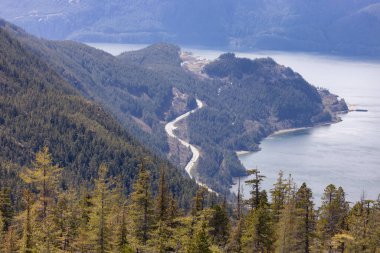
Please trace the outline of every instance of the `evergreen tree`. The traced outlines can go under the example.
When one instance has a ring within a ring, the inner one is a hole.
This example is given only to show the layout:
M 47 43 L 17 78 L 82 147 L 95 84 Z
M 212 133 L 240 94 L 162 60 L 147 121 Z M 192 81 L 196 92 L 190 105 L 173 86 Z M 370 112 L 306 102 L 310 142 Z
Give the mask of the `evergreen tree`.
M 247 170 L 248 175 L 251 176 L 253 175 L 253 178 L 249 180 L 245 181 L 245 183 L 252 186 L 252 191 L 250 192 L 251 196 L 251 197 L 247 202 L 249 206 L 250 204 L 251 209 L 257 208 L 259 206 L 260 200 L 260 191 L 261 183 L 265 177 L 266 176 L 261 175 L 259 170 L 257 169 L 250 169 L 252 170 Z
M 345 193 L 342 187 L 339 187 L 337 191 L 337 195 L 336 204 L 338 211 L 340 215 L 338 215 L 338 227 L 342 230 L 347 230 L 348 228 L 347 223 L 347 219 L 349 211 L 349 204 L 345 199 Z
M 40 225 L 35 227 L 35 234 L 34 239 L 39 251 L 55 251 L 59 246 L 57 230 L 59 229 L 55 226 L 53 211 L 55 203 L 54 198 L 58 195 L 57 187 L 61 173 L 61 169 L 57 165 L 53 165 L 51 154 L 49 152 L 47 147 L 43 147 L 42 151 L 37 152 L 35 160 L 32 164 L 34 168 L 25 170 L 20 173 L 20 178 L 26 183 L 37 187 L 38 193 L 38 200 L 35 204 L 34 202 L 33 211 L 31 206 L 28 214 L 27 214 L 29 221 L 27 220 L 30 224 L 33 222 Z M 29 250 L 27 246 L 28 242 L 26 242 L 25 249 Z M 26 239 L 28 241 L 28 235 Z
M 57 227 L 58 231 L 59 248 L 63 251 L 75 251 L 74 243 L 76 236 L 78 232 L 78 227 L 80 223 L 80 210 L 79 203 L 75 195 L 74 191 L 71 190 L 66 192 L 62 192 L 59 196 L 54 212 L 54 222 L 56 223 L 55 227 Z
M 208 191 L 207 192 L 207 188 L 203 187 L 202 187 L 197 190 L 196 195 L 193 199 L 193 204 L 192 215 L 195 216 L 205 208 L 205 198 Z
M 303 252 L 308 253 L 310 252 L 311 242 L 314 236 L 315 230 L 315 222 L 312 197 L 312 193 L 311 189 L 307 187 L 306 183 L 303 183 L 296 193 L 296 207 L 298 211 L 297 215 L 298 214 L 300 218 L 298 222 L 297 229 L 297 241 L 298 239 L 297 248 L 297 252 Z
M 173 222 L 177 215 L 177 209 L 176 204 L 168 189 L 166 181 L 165 172 L 165 168 L 161 167 L 159 183 L 158 188 L 158 194 L 156 200 L 155 214 L 157 223 L 152 242 L 158 249 L 159 252 L 167 252 L 171 248 L 175 247 L 175 243 L 172 238 L 173 231 L 175 227 Z
M 98 177 L 95 181 L 94 195 L 92 201 L 93 206 L 90 215 L 89 223 L 89 227 L 92 232 L 89 239 L 91 240 L 93 249 L 97 252 L 102 253 L 108 252 L 111 248 L 110 241 L 111 243 L 111 230 L 109 222 L 110 216 L 110 208 L 113 203 L 111 202 L 112 194 L 110 189 L 111 185 L 111 182 L 107 181 L 107 177 L 108 169 L 103 163 L 99 169 L 98 173 Z
M 279 176 L 276 183 L 274 185 L 274 189 L 271 190 L 271 200 L 272 200 L 271 204 L 271 208 L 273 212 L 274 218 L 274 222 L 278 222 L 279 221 L 281 212 L 284 208 L 285 197 L 286 191 L 286 183 L 283 177 L 283 173 L 284 172 L 280 171 Z
M 85 190 L 80 198 L 80 200 L 78 206 L 79 212 L 78 223 L 77 234 L 73 244 L 75 251 L 82 252 L 88 252 L 92 250 L 92 244 L 90 240 L 91 231 L 90 228 L 89 223 L 92 210 L 94 205 L 93 202 L 91 194 L 86 190 Z
M 31 253 L 36 250 L 35 249 L 34 237 L 35 237 L 34 233 L 32 217 L 32 203 L 33 199 L 32 194 L 29 190 L 25 190 L 23 193 L 23 197 L 25 204 L 25 208 L 23 224 L 23 232 L 21 241 L 20 246 L 21 252 L 26 253 Z
M 3 244 L 0 247 L 0 252 L 5 253 L 22 252 L 18 246 L 18 242 L 19 236 L 16 230 L 16 229 L 15 225 L 11 225 L 8 227 L 8 231 L 4 234 Z
M 379 248 L 380 244 L 380 235 L 379 231 L 380 221 L 380 210 L 377 206 L 375 201 L 362 199 L 361 201 L 355 204 L 352 208 L 349 213 L 348 219 L 349 235 L 356 239 L 351 242 L 351 250 L 355 252 L 376 252 L 376 248 Z
M 211 229 L 210 233 L 215 244 L 223 248 L 224 248 L 227 242 L 230 228 L 229 225 L 229 218 L 227 212 L 227 208 L 225 200 L 221 205 L 216 205 L 212 206 L 213 211 L 214 211 L 209 223 Z
M 170 224 L 173 224 L 176 218 L 178 217 L 179 213 L 178 205 L 175 199 L 171 194 L 169 197 L 169 199 L 168 214 L 168 220 Z
M 314 225 L 313 216 L 313 208 L 311 190 L 304 184 L 295 192 L 296 188 L 291 177 L 285 183 L 285 191 L 283 206 L 280 214 L 279 221 L 276 226 L 277 230 L 276 252 L 310 252 L 310 243 L 313 232 Z
M 243 199 L 241 186 L 240 182 L 240 178 L 239 176 L 238 183 L 238 188 L 237 199 L 236 212 L 236 216 L 237 220 L 240 220 L 242 215 L 242 211 Z
M 8 187 L 0 190 L 0 212 L 2 213 L 3 217 L 3 226 L 4 231 L 8 231 L 8 227 L 11 225 L 14 213 L 14 211 L 12 207 L 11 196 L 11 191 Z
M 242 237 L 243 252 L 270 252 L 273 250 L 275 234 L 274 236 L 272 216 L 269 206 L 265 190 L 264 192 L 260 192 L 259 205 L 255 209 L 251 209 L 245 219 L 245 224 Z
M 47 217 L 47 213 L 48 205 L 52 202 L 52 198 L 55 196 L 59 178 L 61 174 L 61 169 L 57 165 L 53 165 L 52 158 L 47 147 L 43 147 L 42 151 L 37 152 L 33 165 L 33 169 L 27 169 L 20 173 L 20 177 L 25 183 L 30 184 L 36 185 L 39 192 L 39 200 L 42 204 L 42 217 L 43 219 Z
M 123 174 L 117 183 L 116 192 L 117 192 L 116 197 L 115 203 L 111 204 L 114 206 L 112 215 L 114 218 L 113 226 L 117 228 L 113 240 L 113 248 L 117 250 L 117 252 L 126 253 L 133 252 L 129 242 L 128 238 L 128 232 L 127 225 L 128 227 L 127 210 L 127 205 L 123 180 Z
M 154 216 L 153 201 L 151 196 L 150 183 L 150 177 L 144 166 L 144 163 L 141 163 L 140 170 L 136 181 L 133 186 L 133 191 L 130 197 L 131 204 L 130 205 L 130 217 L 132 221 L 132 231 L 133 235 L 136 239 L 139 244 L 146 245 L 148 239 L 149 239 L 153 224 L 154 220 Z
M 163 167 L 161 167 L 160 174 L 158 189 L 158 192 L 156 202 L 156 219 L 159 221 L 165 221 L 169 218 L 168 217 L 169 199 L 170 193 L 169 193 L 166 181 L 165 175 L 165 171 Z
M 326 188 L 322 197 L 322 204 L 319 210 L 319 215 L 317 225 L 317 232 L 320 242 L 320 246 L 324 249 L 331 251 L 333 247 L 332 242 L 332 238 L 337 234 L 341 232 L 347 228 L 346 221 L 348 210 L 348 204 L 345 200 L 344 191 L 340 186 L 337 190 L 334 185 L 330 184 Z
M 244 221 L 242 217 L 237 221 L 237 222 L 230 235 L 228 242 L 227 248 L 227 252 L 232 253 L 238 253 L 242 252 L 242 243 L 243 227 Z
M 118 252 L 125 253 L 133 252 L 129 242 L 127 238 L 127 232 L 128 234 L 127 227 L 127 214 L 126 205 L 123 205 L 120 211 L 121 215 L 119 215 L 119 219 L 120 219 L 118 223 L 117 237 L 117 241 L 116 245 L 118 250 Z
M 5 224 L 2 212 L 1 211 L 0 209 L 0 252 L 3 252 L 3 246 L 5 243 L 5 232 L 4 230 Z
M 242 252 L 242 240 L 241 242 L 243 228 L 244 220 L 243 222 L 242 211 L 242 198 L 240 182 L 240 178 L 239 176 L 238 183 L 238 189 L 236 205 L 235 213 L 236 219 L 236 223 L 235 227 L 231 230 L 231 234 L 229 236 L 227 247 L 227 252 L 235 252 L 239 253 Z
M 276 232 L 277 236 L 276 245 L 276 252 L 295 252 L 297 243 L 297 224 L 299 221 L 299 217 L 297 214 L 296 203 L 295 190 L 295 186 L 292 178 L 289 174 L 289 177 L 287 181 L 285 181 L 281 187 L 283 191 L 282 198 L 282 203 L 278 202 L 281 206 L 280 210 L 279 208 L 280 214 L 279 219 L 276 225 Z M 282 175 L 280 175 L 280 179 L 282 179 Z M 274 215 L 275 220 L 277 215 Z
M 277 225 L 277 235 L 276 248 L 276 252 L 286 253 L 295 252 L 300 252 L 296 250 L 298 244 L 297 231 L 298 228 L 297 225 L 299 221 L 299 217 L 297 214 L 297 210 L 295 204 L 295 199 L 293 198 L 285 204 L 283 209 L 281 212 L 279 221 Z
M 188 253 L 211 253 L 209 238 L 208 233 L 207 221 L 203 218 L 200 222 L 200 224 L 196 230 L 195 235 L 192 242 L 189 250 Z

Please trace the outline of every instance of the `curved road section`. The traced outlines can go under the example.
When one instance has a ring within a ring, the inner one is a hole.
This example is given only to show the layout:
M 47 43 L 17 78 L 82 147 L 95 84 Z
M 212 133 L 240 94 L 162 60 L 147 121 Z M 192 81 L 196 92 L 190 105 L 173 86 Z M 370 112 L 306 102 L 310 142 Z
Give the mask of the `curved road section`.
M 193 177 L 191 173 L 192 169 L 195 167 L 198 160 L 200 156 L 200 152 L 199 149 L 187 142 L 181 139 L 174 134 L 174 130 L 177 129 L 176 124 L 180 121 L 186 118 L 191 114 L 202 108 L 204 106 L 203 102 L 196 98 L 197 108 L 194 109 L 181 115 L 165 125 L 165 130 L 168 135 L 169 136 L 176 139 L 183 145 L 186 147 L 190 148 L 190 149 L 192 153 L 192 157 L 186 166 L 185 169 L 192 180 L 194 178 Z M 213 192 L 215 192 L 211 189 L 206 185 L 200 182 L 195 178 L 197 184 L 201 186 L 206 187 L 209 191 Z

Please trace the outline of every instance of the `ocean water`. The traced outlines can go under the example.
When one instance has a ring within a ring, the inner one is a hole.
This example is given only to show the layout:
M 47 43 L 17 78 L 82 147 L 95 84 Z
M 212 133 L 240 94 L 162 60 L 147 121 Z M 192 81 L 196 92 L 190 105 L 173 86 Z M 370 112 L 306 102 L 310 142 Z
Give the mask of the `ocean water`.
M 260 146 L 262 150 L 258 152 L 245 154 L 238 157 L 246 168 L 258 168 L 266 177 L 263 183 L 263 189 L 270 190 L 277 179 L 280 169 L 286 175 L 291 174 L 298 186 L 305 182 L 313 190 L 314 201 L 318 204 L 325 188 L 330 182 L 338 186 L 342 186 L 346 193 L 346 198 L 353 202 L 358 200 L 362 197 L 376 199 L 380 193 L 380 62 L 358 59 L 351 59 L 312 54 L 281 52 L 238 52 L 236 56 L 249 58 L 266 57 L 271 57 L 280 64 L 290 67 L 295 71 L 301 74 L 309 83 L 326 88 L 345 99 L 348 104 L 368 110 L 368 112 L 351 112 L 342 116 L 342 122 L 333 125 L 323 126 L 270 136 L 262 141 Z M 143 47 L 146 45 L 112 44 L 90 44 L 93 46 L 116 55 L 124 51 L 135 50 Z M 182 50 L 191 52 L 195 55 L 212 60 L 218 57 L 223 51 L 191 48 L 185 48 Z M 250 188 L 244 186 L 244 195 L 248 196 Z M 236 192 L 236 185 L 231 189 Z
M 270 56 L 281 64 L 288 66 L 298 72 L 310 83 L 327 88 L 332 92 L 344 98 L 347 103 L 359 108 L 367 109 L 369 112 L 351 112 L 342 116 L 342 122 L 336 124 L 301 130 L 293 132 L 271 136 L 261 142 L 261 151 L 240 156 L 241 162 L 248 168 L 258 168 L 267 177 L 263 184 L 264 189 L 270 189 L 278 176 L 279 169 L 283 171 L 285 175 L 291 174 L 298 186 L 305 181 L 313 191 L 315 202 L 320 204 L 320 198 L 326 186 L 331 183 L 337 186 L 342 186 L 346 193 L 346 198 L 352 202 L 358 201 L 361 197 L 376 199 L 380 193 L 380 63 L 361 60 L 356 60 L 315 55 L 301 54 L 275 53 Z M 247 189 L 245 195 L 249 194 Z

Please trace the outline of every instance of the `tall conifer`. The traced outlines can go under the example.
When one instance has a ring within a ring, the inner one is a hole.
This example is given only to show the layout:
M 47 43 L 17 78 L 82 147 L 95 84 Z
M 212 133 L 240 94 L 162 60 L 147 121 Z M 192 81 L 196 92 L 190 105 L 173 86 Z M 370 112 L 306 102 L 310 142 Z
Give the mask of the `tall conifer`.
M 145 168 L 143 161 L 141 164 L 139 173 L 136 181 L 133 186 L 133 191 L 130 197 L 131 204 L 130 205 L 130 215 L 129 215 L 133 222 L 132 232 L 137 241 L 145 246 L 150 236 L 154 221 L 154 214 L 153 201 L 151 195 L 150 183 L 150 179 L 149 172 Z
M 251 185 L 252 189 L 250 193 L 251 193 L 251 197 L 247 202 L 249 206 L 253 209 L 258 207 L 260 202 L 260 197 L 261 183 L 265 177 L 266 176 L 261 175 L 259 170 L 257 168 L 255 169 L 247 170 L 248 175 L 253 176 L 253 178 L 249 180 L 245 181 L 246 184 Z

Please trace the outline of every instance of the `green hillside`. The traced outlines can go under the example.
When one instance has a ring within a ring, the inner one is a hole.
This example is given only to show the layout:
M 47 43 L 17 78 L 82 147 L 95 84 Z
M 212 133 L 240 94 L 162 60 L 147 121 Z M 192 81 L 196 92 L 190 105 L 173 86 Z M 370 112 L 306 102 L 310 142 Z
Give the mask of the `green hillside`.
M 57 73 L 81 94 L 98 103 L 114 115 L 133 137 L 161 157 L 169 157 L 178 166 L 180 154 L 173 154 L 173 149 L 169 148 L 168 138 L 164 129 L 165 124 L 177 116 L 195 107 L 194 98 L 202 100 L 206 106 L 189 117 L 184 124 L 181 135 L 200 148 L 201 156 L 195 172 L 199 179 L 220 193 L 227 194 L 234 177 L 245 175 L 245 169 L 240 163 L 235 153 L 236 150 L 257 150 L 259 142 L 265 137 L 277 130 L 287 128 L 311 126 L 336 120 L 335 114 L 322 100 L 321 94 L 294 71 L 278 64 L 271 59 L 261 59 L 253 60 L 236 58 L 233 54 L 225 54 L 205 67 L 203 71 L 208 77 L 201 77 L 183 67 L 180 48 L 169 44 L 156 44 L 141 50 L 124 53 L 117 57 L 76 42 L 64 41 L 49 41 L 38 39 L 11 25 L 4 23 L 4 27 L 26 48 L 45 61 Z M 331 102 L 338 102 L 334 96 Z
M 63 167 L 65 176 L 62 184 L 78 186 L 84 184 L 90 184 L 101 163 L 106 163 L 110 169 L 109 175 L 123 175 L 126 188 L 131 190 L 131 183 L 136 176 L 138 166 L 144 157 L 149 160 L 149 169 L 152 174 L 154 188 L 158 173 L 158 168 L 163 164 L 167 169 L 170 180 L 170 187 L 174 194 L 180 198 L 184 207 L 189 207 L 189 200 L 194 193 L 196 187 L 194 182 L 184 178 L 183 174 L 166 162 L 154 156 L 143 147 L 120 126 L 101 106 L 82 97 L 74 88 L 51 69 L 46 63 L 23 47 L 21 43 L 11 37 L 4 29 L 0 27 L 0 80 L 1 84 L 0 97 L 0 132 L 1 186 L 6 187 L 11 187 L 15 179 L 14 175 L 24 166 L 29 166 L 36 152 L 44 146 L 49 147 L 56 163 Z

